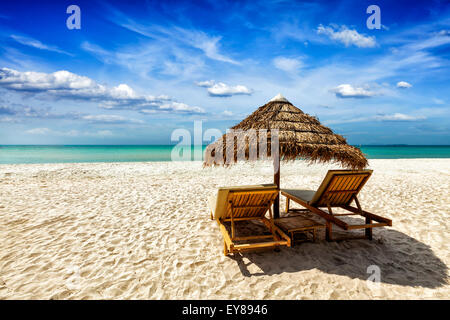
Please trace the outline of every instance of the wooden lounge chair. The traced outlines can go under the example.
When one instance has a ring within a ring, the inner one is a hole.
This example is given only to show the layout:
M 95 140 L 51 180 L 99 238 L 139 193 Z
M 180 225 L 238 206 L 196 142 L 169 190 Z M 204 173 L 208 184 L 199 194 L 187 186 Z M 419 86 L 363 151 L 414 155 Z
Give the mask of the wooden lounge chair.
M 392 220 L 367 212 L 362 209 L 357 197 L 358 194 L 371 175 L 373 170 L 361 170 L 357 171 L 347 170 L 329 170 L 325 178 L 317 191 L 309 190 L 287 189 L 282 189 L 281 194 L 286 197 L 286 212 L 289 212 L 289 201 L 294 201 L 307 209 L 325 219 L 326 223 L 326 240 L 332 241 L 332 223 L 345 230 L 365 229 L 365 238 L 372 240 L 372 228 L 377 227 L 392 226 Z M 350 225 L 337 217 L 346 215 L 359 215 L 365 217 L 365 224 L 355 225 Z M 351 212 L 347 213 L 335 214 L 331 209 L 335 207 L 339 207 Z M 321 210 L 320 207 L 326 207 L 328 212 Z M 356 207 L 350 205 L 354 199 Z M 376 221 L 376 223 L 371 222 Z
M 216 220 L 224 238 L 224 254 L 227 255 L 232 253 L 245 251 L 258 248 L 265 248 L 276 247 L 284 245 L 290 247 L 291 243 L 290 238 L 274 225 L 272 213 L 272 205 L 280 191 L 274 183 L 268 185 L 243 186 L 235 187 L 225 187 L 219 188 L 217 195 L 209 198 L 209 204 L 211 212 L 211 218 Z M 236 226 L 237 222 L 245 220 L 259 220 L 270 232 L 270 234 L 239 237 L 236 236 Z M 231 222 L 231 236 L 229 233 L 224 222 Z M 269 218 L 265 217 L 269 211 Z M 239 242 L 245 241 L 247 243 L 236 243 Z M 255 240 L 261 242 L 251 242 Z M 265 239 L 270 241 L 261 241 Z

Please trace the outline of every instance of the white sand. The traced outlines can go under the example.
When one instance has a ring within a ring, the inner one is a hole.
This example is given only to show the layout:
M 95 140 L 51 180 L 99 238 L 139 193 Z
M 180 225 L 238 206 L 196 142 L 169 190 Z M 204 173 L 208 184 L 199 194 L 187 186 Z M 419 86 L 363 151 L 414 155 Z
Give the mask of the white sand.
M 427 298 L 450 299 L 450 288 L 447 268 L 450 263 L 450 198 L 449 193 L 450 159 L 422 159 L 418 160 L 371 160 L 370 164 L 375 171 L 359 198 L 365 210 L 393 219 L 393 227 L 374 229 L 374 241 L 358 240 L 327 243 L 321 234 L 317 243 L 305 243 L 276 252 L 272 250 L 249 253 L 233 258 L 222 256 L 223 240 L 216 223 L 208 219 L 207 196 L 219 186 L 250 184 L 271 182 L 273 177 L 270 163 L 242 164 L 229 168 L 202 168 L 200 163 L 129 163 L 0 165 L 0 298 L 37 299 L 350 299 L 384 298 L 393 299 Z M 317 188 L 330 166 L 310 166 L 297 162 L 282 165 L 282 187 Z M 381 271 L 381 282 L 379 288 L 367 286 L 368 265 L 377 265 Z

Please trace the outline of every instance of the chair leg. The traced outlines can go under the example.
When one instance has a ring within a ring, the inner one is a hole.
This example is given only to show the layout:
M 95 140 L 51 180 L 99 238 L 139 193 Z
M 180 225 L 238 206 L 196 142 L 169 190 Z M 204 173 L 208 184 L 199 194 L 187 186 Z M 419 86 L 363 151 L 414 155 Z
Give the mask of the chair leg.
M 235 236 L 235 226 L 233 216 L 234 215 L 233 204 L 231 207 L 231 216 L 230 214 L 231 222 L 231 233 L 232 231 L 231 239 L 234 240 Z
M 228 251 L 227 246 L 225 240 L 224 243 L 224 255 L 227 256 L 229 252 Z
M 365 228 L 365 235 L 367 239 L 372 240 L 372 228 Z M 371 219 L 366 217 L 366 224 L 371 224 L 372 222 L 372 220 Z
M 269 207 L 269 211 L 270 223 L 270 231 L 274 237 L 275 239 L 274 223 L 274 221 L 271 207 Z
M 291 247 L 294 247 L 295 243 L 295 241 L 293 240 L 295 240 L 294 236 L 295 238 L 295 233 L 293 232 L 289 232 L 289 234 L 291 241 Z
M 290 200 L 287 196 L 286 199 L 286 205 L 285 210 L 286 214 L 289 212 Z

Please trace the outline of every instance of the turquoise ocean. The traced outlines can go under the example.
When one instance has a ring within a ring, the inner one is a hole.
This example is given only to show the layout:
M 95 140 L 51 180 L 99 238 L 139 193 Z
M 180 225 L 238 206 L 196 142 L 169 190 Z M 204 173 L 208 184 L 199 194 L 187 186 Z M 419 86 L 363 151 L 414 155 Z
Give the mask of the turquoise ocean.
M 49 146 L 23 146 L 5 145 L 0 147 L 0 164 L 50 163 L 104 162 L 130 162 L 153 161 L 171 161 L 171 156 L 174 146 L 172 145 L 129 145 L 125 146 L 99 145 L 65 145 L 57 146 L 53 145 Z M 450 158 L 450 146 L 418 146 L 408 145 L 374 146 L 364 146 L 359 146 L 369 159 L 394 159 L 417 158 Z M 192 147 L 191 155 L 191 159 L 194 159 L 194 151 Z M 197 152 L 202 153 L 198 148 Z

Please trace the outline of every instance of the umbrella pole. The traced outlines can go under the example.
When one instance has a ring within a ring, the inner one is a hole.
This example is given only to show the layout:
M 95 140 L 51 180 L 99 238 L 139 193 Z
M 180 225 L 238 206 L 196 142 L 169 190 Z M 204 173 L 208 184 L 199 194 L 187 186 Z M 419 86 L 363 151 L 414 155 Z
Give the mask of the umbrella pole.
M 274 184 L 276 184 L 278 189 L 280 189 L 280 157 L 275 157 L 277 156 L 273 157 L 274 175 Z M 275 200 L 273 205 L 274 209 L 274 218 L 279 218 L 280 216 L 280 212 L 279 208 L 280 204 L 280 198 L 279 193 Z

